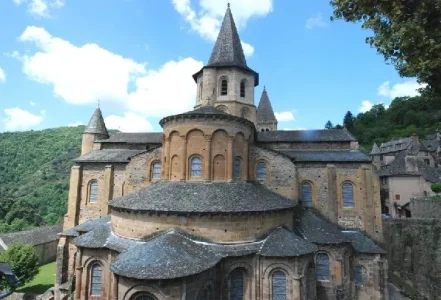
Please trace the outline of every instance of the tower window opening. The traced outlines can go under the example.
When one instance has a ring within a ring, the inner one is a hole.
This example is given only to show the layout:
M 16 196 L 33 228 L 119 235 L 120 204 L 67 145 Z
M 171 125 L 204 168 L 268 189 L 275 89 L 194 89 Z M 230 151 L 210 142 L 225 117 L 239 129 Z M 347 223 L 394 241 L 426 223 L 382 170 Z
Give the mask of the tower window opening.
M 240 97 L 244 98 L 246 95 L 246 89 L 245 91 L 246 85 L 245 80 L 242 80 L 240 84 Z
M 227 79 L 222 79 L 221 82 L 221 95 L 227 95 L 228 93 L 228 83 Z

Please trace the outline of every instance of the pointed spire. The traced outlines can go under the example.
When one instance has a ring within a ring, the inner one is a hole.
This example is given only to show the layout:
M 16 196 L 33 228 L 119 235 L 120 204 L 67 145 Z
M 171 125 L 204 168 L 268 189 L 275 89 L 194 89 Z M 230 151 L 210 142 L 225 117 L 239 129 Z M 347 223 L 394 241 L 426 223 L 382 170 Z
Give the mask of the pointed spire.
M 245 57 L 238 32 L 231 12 L 229 3 L 215 44 L 213 49 L 207 66 L 235 66 L 244 68 L 248 69 Z
M 375 143 L 374 142 L 373 147 L 370 154 L 373 155 L 373 154 L 377 154 L 381 152 L 377 144 Z
M 257 110 L 257 122 L 266 122 L 273 121 L 277 122 L 269 97 L 265 87 L 264 88 Z
M 107 135 L 108 137 L 108 132 L 100 109 L 99 106 L 95 111 L 90 120 L 84 132 L 85 133 L 100 134 Z

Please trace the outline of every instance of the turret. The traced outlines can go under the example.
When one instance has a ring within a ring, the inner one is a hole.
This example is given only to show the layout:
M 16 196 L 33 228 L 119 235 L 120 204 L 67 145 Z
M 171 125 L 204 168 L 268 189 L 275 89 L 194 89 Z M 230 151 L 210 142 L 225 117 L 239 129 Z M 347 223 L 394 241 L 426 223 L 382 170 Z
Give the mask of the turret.
M 273 131 L 277 130 L 277 125 L 278 123 L 273 110 L 267 91 L 266 91 L 265 86 L 257 109 L 257 118 L 256 125 L 257 131 Z
M 110 138 L 100 109 L 99 106 L 95 111 L 90 120 L 83 134 L 82 139 L 82 147 L 81 156 L 93 150 L 94 142 L 101 139 L 105 139 Z

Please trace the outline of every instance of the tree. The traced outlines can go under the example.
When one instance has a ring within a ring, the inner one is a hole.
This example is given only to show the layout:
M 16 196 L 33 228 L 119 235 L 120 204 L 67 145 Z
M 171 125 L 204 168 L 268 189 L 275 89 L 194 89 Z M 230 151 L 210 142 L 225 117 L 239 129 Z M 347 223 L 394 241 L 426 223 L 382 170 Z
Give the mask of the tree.
M 333 125 L 331 121 L 329 120 L 328 120 L 325 125 L 325 129 L 333 129 L 334 126 Z
M 8 247 L 7 251 L 0 252 L 0 262 L 7 262 L 13 271 L 20 281 L 20 286 L 31 280 L 38 274 L 38 258 L 35 249 L 31 245 L 27 245 L 16 243 Z
M 361 22 L 363 29 L 372 30 L 373 36 L 367 38 L 366 42 L 377 49 L 378 53 L 384 56 L 385 60 L 393 64 L 402 77 L 417 77 L 420 82 L 428 83 L 436 95 L 441 95 L 441 36 L 438 32 L 441 32 L 441 0 L 331 0 L 331 4 L 334 10 L 331 20 L 340 19 L 354 23 Z
M 441 182 L 437 182 L 439 183 L 432 183 L 431 185 L 431 189 L 434 193 L 438 194 L 441 193 Z
M 352 131 L 354 127 L 354 118 L 353 114 L 349 111 L 348 110 L 344 117 L 343 122 L 343 126 L 346 127 L 347 130 Z

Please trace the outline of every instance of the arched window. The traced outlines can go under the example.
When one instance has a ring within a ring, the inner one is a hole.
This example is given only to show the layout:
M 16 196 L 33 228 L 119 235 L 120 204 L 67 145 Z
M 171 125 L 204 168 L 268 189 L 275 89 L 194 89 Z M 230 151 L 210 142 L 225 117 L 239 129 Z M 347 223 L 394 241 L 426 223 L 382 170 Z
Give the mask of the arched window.
M 266 162 L 260 161 L 262 162 L 258 162 L 256 166 L 256 176 L 257 180 L 266 180 L 267 174 L 267 167 Z
M 362 266 L 358 265 L 357 265 L 355 269 L 355 273 L 354 275 L 355 281 L 355 285 L 358 286 L 363 286 L 364 284 L 364 278 L 365 270 Z
M 190 177 L 201 177 L 202 175 L 202 161 L 200 157 L 199 156 L 195 156 L 191 158 L 190 163 Z
M 262 127 L 261 132 L 264 132 L 266 130 L 263 128 Z
M 236 179 L 240 179 L 241 177 L 241 161 L 239 157 L 237 157 L 234 159 L 233 168 L 233 177 Z
M 316 257 L 316 270 L 317 280 L 322 281 L 331 279 L 330 278 L 330 263 L 329 256 L 325 253 L 318 253 Z
M 98 194 L 98 182 L 96 180 L 92 180 L 89 185 L 89 203 L 95 203 L 97 202 Z
M 147 294 L 143 294 L 135 296 L 134 300 L 154 300 L 156 299 L 152 296 Z
M 152 179 L 160 179 L 161 177 L 161 163 L 158 161 L 154 162 L 153 161 L 152 168 Z
M 345 182 L 342 186 L 342 187 L 343 207 L 347 208 L 351 208 L 354 207 L 354 201 L 353 197 L 354 195 L 354 191 L 353 184 L 349 182 Z
M 309 182 L 303 182 L 301 188 L 301 196 L 302 206 L 304 207 L 311 208 L 312 206 L 312 184 Z
M 280 271 L 277 271 L 273 273 L 272 278 L 272 300 L 285 300 L 287 299 L 286 294 L 286 274 Z
M 228 113 L 228 111 L 227 107 L 223 105 L 220 105 L 215 108 L 223 112 Z
M 102 291 L 102 266 L 98 263 L 96 263 L 92 266 L 91 271 L 90 291 L 91 296 L 97 296 L 101 295 Z
M 237 269 L 231 273 L 230 278 L 230 300 L 243 300 L 244 298 L 244 277 L 242 271 L 241 271 Z
M 241 118 L 247 118 L 248 116 L 248 109 L 246 108 L 242 108 L 241 113 Z
M 246 95 L 246 81 L 244 80 L 243 79 L 240 83 L 240 97 L 245 97 Z
M 224 79 L 221 79 L 221 95 L 227 95 L 228 93 L 228 80 L 226 78 L 222 78 Z

